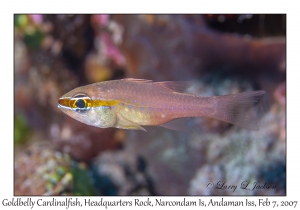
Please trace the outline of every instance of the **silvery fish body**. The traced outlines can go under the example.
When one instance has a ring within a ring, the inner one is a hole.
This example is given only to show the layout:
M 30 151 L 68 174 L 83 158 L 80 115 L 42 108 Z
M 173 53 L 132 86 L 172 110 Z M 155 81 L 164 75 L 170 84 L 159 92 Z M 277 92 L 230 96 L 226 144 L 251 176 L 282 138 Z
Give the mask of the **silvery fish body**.
M 224 121 L 251 130 L 259 130 L 255 118 L 247 111 L 256 103 L 265 92 L 261 90 L 223 96 L 203 97 L 182 93 L 181 92 L 190 86 L 190 82 L 154 82 L 150 80 L 136 79 L 122 79 L 91 84 L 86 86 L 79 87 L 69 92 L 60 98 L 58 106 L 63 112 L 75 119 L 86 124 L 102 128 L 113 127 L 127 129 L 146 130 L 141 126 L 162 126 L 173 130 L 181 129 L 170 123 L 174 119 L 180 118 L 193 117 L 209 117 Z

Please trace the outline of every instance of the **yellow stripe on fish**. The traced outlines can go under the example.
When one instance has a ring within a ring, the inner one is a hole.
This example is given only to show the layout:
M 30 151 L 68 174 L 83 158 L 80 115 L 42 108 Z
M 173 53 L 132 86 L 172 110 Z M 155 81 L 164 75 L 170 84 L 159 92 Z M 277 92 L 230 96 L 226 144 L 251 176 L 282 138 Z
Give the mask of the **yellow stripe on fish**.
M 94 100 L 87 98 L 78 98 L 74 99 L 62 98 L 63 99 L 59 99 L 59 103 L 62 107 L 63 106 L 75 109 L 78 108 L 94 108 L 104 106 L 110 107 L 115 106 L 120 104 L 120 102 L 115 100 L 109 100 L 111 101 L 103 100 Z

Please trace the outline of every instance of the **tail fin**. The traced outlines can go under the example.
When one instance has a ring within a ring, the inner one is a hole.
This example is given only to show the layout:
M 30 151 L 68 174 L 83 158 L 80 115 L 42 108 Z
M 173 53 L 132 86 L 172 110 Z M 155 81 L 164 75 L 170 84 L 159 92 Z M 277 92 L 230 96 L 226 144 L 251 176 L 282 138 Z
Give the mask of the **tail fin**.
M 236 94 L 220 96 L 216 96 L 216 112 L 212 116 L 212 117 L 238 126 L 244 128 L 257 131 L 258 127 L 255 117 L 251 111 L 251 107 L 253 107 L 265 93 L 262 89 L 258 91 L 253 91 Z

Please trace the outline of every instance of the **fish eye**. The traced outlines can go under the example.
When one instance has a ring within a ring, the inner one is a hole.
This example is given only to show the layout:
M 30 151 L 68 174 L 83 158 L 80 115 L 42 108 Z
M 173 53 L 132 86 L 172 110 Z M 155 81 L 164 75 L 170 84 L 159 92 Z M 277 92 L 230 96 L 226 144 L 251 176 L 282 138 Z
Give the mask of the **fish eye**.
M 86 104 L 86 102 L 82 99 L 78 99 L 76 102 L 76 106 L 81 109 L 85 108 Z
M 71 97 L 70 104 L 70 106 L 72 109 L 73 110 L 80 113 L 85 113 L 91 108 L 87 105 L 89 104 L 91 100 L 89 96 L 86 94 L 82 93 L 78 93 Z

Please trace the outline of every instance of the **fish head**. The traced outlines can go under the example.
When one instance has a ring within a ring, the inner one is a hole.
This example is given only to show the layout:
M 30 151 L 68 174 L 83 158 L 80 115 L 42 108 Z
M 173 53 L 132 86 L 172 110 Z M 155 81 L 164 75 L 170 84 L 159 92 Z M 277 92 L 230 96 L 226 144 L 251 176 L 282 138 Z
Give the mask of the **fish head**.
M 114 126 L 116 119 L 116 109 L 115 102 L 104 100 L 94 96 L 93 91 L 89 86 L 83 86 L 85 87 L 80 87 L 73 90 L 67 93 L 61 97 L 58 101 L 58 108 L 63 112 L 69 116 L 85 124 L 103 128 L 110 127 Z

